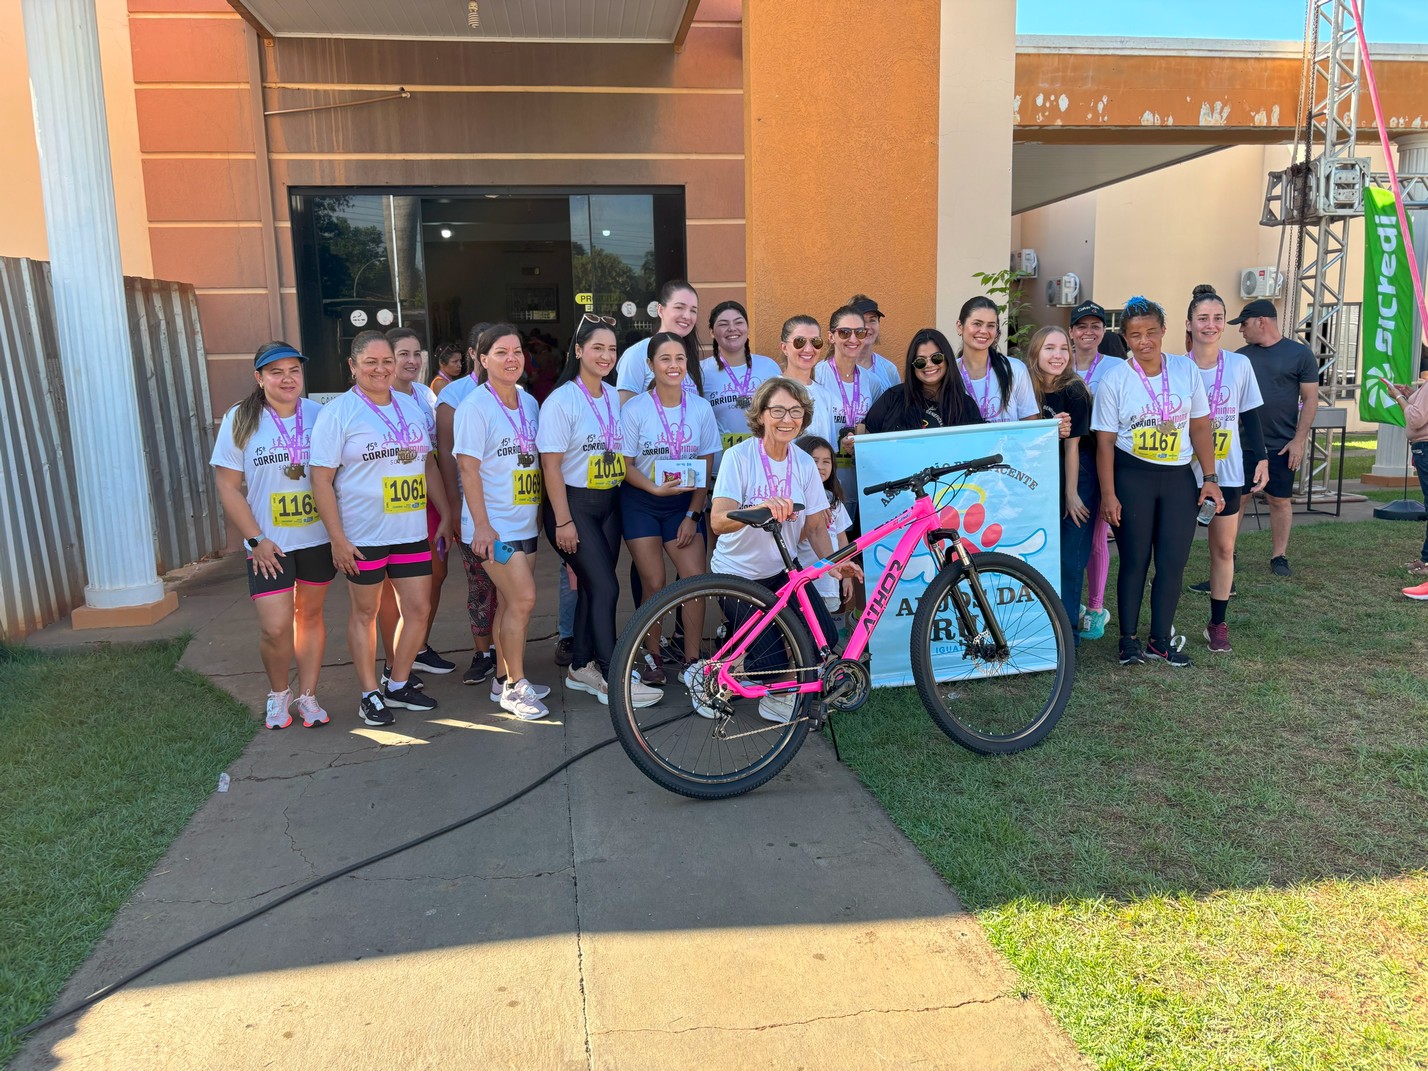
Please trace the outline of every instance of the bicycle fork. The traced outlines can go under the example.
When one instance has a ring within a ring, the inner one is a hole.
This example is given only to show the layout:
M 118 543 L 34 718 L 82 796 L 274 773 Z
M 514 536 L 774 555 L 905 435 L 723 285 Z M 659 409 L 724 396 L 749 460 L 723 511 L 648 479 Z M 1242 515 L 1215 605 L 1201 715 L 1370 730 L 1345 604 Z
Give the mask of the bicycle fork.
M 943 555 L 943 566 L 951 565 L 955 557 L 962 565 L 970 587 L 973 600 L 994 646 L 994 658 L 1003 660 L 1010 655 L 1009 645 L 982 586 L 973 555 L 968 552 L 957 530 L 940 529 L 927 535 L 929 548 L 936 557 L 935 543 L 943 538 L 950 542 L 950 547 Z M 958 585 L 953 585 L 947 592 L 957 615 L 960 631 L 966 642 L 973 643 L 980 633 L 971 612 L 971 606 Z

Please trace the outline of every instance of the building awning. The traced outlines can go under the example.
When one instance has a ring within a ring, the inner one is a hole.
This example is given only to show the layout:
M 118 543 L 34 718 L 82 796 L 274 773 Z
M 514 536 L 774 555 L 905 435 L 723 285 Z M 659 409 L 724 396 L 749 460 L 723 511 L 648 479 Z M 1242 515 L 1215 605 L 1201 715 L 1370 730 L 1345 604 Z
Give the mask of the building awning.
M 385 0 L 230 0 L 231 5 L 267 38 L 301 37 L 360 38 L 517 42 L 664 43 L 681 47 L 699 0 L 404 0 L 400 4 Z

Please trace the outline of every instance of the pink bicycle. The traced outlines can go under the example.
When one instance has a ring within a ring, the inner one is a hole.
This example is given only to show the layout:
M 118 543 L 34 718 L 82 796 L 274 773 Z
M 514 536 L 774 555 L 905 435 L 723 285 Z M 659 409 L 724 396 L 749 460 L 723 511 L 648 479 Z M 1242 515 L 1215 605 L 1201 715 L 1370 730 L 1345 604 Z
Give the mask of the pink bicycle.
M 808 732 L 821 728 L 831 711 L 856 711 L 871 695 L 871 678 L 862 657 L 913 555 L 923 542 L 940 566 L 914 610 L 909 666 L 921 700 L 938 727 L 959 744 L 979 754 L 1007 754 L 1033 747 L 1051 733 L 1070 697 L 1075 666 L 1072 626 L 1057 593 L 1041 574 L 1015 557 L 995 552 L 970 553 L 956 528 L 945 528 L 927 486 L 998 467 L 1003 457 L 995 455 L 951 466 L 937 466 L 865 490 L 865 495 L 913 493 L 912 506 L 833 555 L 804 569 L 790 554 L 768 510 L 759 506 L 730 515 L 772 534 L 790 577 L 777 592 L 735 575 L 707 574 L 671 584 L 636 610 L 620 636 L 611 661 L 609 703 L 615 732 L 635 765 L 665 789 L 700 799 L 724 799 L 762 786 L 793 759 Z M 841 655 L 820 625 L 812 603 L 811 582 L 892 533 L 903 531 Z M 690 702 L 689 714 L 670 716 L 668 703 L 637 710 L 629 701 L 627 683 L 647 652 L 660 650 L 671 667 L 666 698 Z M 703 620 L 697 659 L 677 658 L 679 623 Z

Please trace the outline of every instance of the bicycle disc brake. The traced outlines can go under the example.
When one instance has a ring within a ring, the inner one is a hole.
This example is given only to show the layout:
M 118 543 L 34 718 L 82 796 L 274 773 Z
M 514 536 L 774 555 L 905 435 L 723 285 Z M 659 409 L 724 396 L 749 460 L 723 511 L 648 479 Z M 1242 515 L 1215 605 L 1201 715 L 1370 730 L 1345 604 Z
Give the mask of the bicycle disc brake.
M 823 701 L 829 709 L 842 712 L 857 710 L 864 705 L 870 696 L 871 686 L 870 674 L 863 662 L 847 659 L 838 659 L 826 664 L 821 675 Z

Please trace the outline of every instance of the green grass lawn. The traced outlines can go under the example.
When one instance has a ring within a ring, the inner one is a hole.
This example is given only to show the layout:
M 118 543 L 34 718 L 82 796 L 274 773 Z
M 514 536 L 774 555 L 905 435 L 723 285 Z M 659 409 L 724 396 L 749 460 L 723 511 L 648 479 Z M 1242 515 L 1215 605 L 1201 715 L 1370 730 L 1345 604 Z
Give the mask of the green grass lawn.
M 1185 594 L 1177 621 L 1195 665 L 1187 670 L 1116 665 L 1114 616 L 1106 640 L 1084 644 L 1073 700 L 1057 729 L 1041 748 L 1005 759 L 978 758 L 956 747 L 935 728 L 911 690 L 890 693 L 837 724 L 843 756 L 984 925 L 989 936 L 1097 1066 L 1109 1069 L 1387 1069 L 1428 1067 L 1428 607 L 1400 597 L 1423 534 L 1418 525 L 1363 522 L 1297 528 L 1291 545 L 1294 579 L 1277 581 L 1267 572 L 1268 531 L 1241 538 L 1239 596 L 1229 604 L 1233 655 L 1212 656 L 1200 637 L 1209 609 L 1204 597 Z M 1207 576 L 1205 543 L 1197 540 L 1186 581 Z
M 3 1035 L 42 1016 L 118 911 L 216 785 L 219 774 L 243 749 L 260 725 L 245 708 L 197 674 L 176 667 L 187 640 L 134 646 L 113 646 L 82 653 L 53 654 L 0 645 L 0 727 L 6 743 L 0 754 L 0 856 L 4 861 L 4 880 L 0 882 L 0 1062 L 6 1062 L 20 1046 Z

